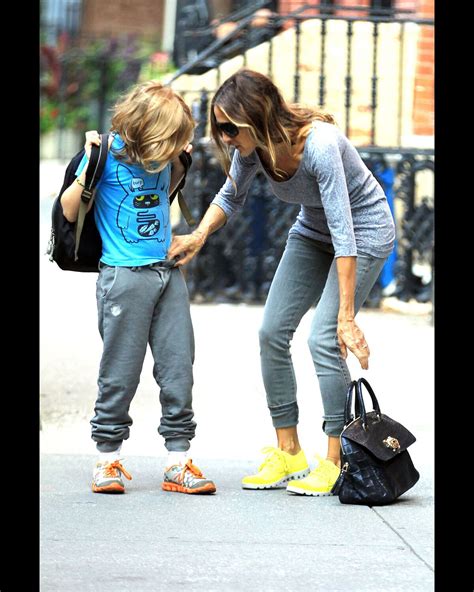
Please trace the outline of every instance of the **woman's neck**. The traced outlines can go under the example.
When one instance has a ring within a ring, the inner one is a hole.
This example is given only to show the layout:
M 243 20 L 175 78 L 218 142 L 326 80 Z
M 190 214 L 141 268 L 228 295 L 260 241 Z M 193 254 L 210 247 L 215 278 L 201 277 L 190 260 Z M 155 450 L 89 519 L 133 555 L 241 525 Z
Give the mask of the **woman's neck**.
M 266 170 L 277 180 L 283 180 L 289 178 L 295 173 L 299 166 L 304 148 L 305 137 L 296 144 L 289 146 L 283 142 L 275 145 L 275 166 L 273 167 L 269 151 L 266 149 L 257 149 L 260 158 L 264 165 Z M 284 174 L 284 179 L 278 179 L 278 176 L 275 176 L 273 169 L 280 174 Z

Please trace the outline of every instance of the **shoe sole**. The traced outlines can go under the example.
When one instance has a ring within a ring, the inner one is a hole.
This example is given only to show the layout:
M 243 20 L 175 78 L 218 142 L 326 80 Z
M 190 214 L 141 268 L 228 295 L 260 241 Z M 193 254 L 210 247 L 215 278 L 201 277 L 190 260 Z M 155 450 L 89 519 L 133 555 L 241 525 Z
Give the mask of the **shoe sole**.
M 297 480 L 305 478 L 310 472 L 309 467 L 302 471 L 297 472 L 293 473 L 282 479 L 278 481 L 271 484 L 260 484 L 242 483 L 242 488 L 244 489 L 259 490 L 268 489 L 285 488 L 286 486 L 285 484 L 293 480 Z
M 312 492 L 308 490 L 303 489 L 296 486 L 290 486 L 292 487 L 287 487 L 287 491 L 290 493 L 299 495 L 314 496 L 318 497 L 333 496 L 334 494 L 330 492 Z
M 125 489 L 124 487 L 119 485 L 120 484 L 112 484 L 105 486 L 99 487 L 93 484 L 92 485 L 92 491 L 95 493 L 100 493 L 119 494 L 124 493 Z
M 166 491 L 177 492 L 191 494 L 211 494 L 217 491 L 215 485 L 207 484 L 199 488 L 190 489 L 175 483 L 169 482 L 162 482 L 162 489 Z

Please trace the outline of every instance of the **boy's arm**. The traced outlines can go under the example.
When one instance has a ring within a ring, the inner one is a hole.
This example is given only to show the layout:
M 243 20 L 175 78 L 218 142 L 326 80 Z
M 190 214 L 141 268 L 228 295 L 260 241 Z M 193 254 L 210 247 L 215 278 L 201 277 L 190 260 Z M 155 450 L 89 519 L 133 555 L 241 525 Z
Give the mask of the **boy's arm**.
M 87 158 L 79 175 L 63 193 L 60 200 L 65 218 L 72 223 L 77 221 L 82 192 L 85 184 L 85 179 L 90 157 L 92 144 L 100 146 L 101 142 L 99 133 L 95 130 L 85 132 L 86 141 L 84 147 Z M 93 202 L 89 201 L 87 212 L 91 209 Z M 109 139 L 109 149 L 113 139 L 112 135 Z
M 67 220 L 72 223 L 76 222 L 78 215 L 82 192 L 84 188 L 87 168 L 87 163 L 80 174 L 63 193 L 61 197 L 61 203 L 64 215 Z M 89 211 L 93 204 L 91 200 L 88 205 L 87 211 Z

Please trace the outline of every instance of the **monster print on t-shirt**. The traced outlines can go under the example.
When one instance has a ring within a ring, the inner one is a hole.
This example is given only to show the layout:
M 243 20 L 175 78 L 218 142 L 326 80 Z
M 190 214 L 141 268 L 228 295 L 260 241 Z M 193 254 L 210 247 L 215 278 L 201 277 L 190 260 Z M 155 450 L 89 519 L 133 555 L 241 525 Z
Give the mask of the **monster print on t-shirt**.
M 168 200 L 166 192 L 166 182 L 161 173 L 157 174 L 153 184 L 149 181 L 153 178 L 148 175 L 144 178 L 135 176 L 127 166 L 120 163 L 117 167 L 117 178 L 125 194 L 120 203 L 117 214 L 117 225 L 120 229 L 123 237 L 127 243 L 136 243 L 142 240 L 155 240 L 161 243 L 165 241 L 167 228 L 169 224 L 169 207 L 163 207 L 163 200 Z

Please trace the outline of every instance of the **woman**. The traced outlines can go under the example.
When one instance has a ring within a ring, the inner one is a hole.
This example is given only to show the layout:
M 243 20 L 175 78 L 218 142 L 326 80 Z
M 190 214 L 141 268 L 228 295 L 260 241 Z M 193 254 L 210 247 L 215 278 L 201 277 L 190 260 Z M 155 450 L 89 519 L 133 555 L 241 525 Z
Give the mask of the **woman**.
M 289 492 L 310 495 L 329 495 L 340 471 L 339 436 L 343 428 L 345 396 L 351 380 L 346 361 L 348 349 L 357 357 L 363 369 L 367 369 L 370 350 L 362 331 L 355 322 L 355 317 L 369 293 L 394 245 L 395 227 L 384 192 L 349 141 L 336 126 L 331 116 L 302 106 L 287 104 L 274 84 L 265 75 L 243 68 L 225 81 L 217 91 L 211 103 L 211 134 L 228 179 L 213 200 L 198 227 L 192 234 L 174 237 L 167 257 L 181 257 L 177 265 L 184 265 L 201 249 L 208 236 L 226 223 L 227 219 L 243 206 L 251 182 L 258 170 L 262 170 L 277 197 L 286 202 L 301 204 L 300 212 L 290 230 L 286 246 L 269 291 L 260 332 L 261 368 L 270 413 L 276 433 L 277 446 L 264 449 L 267 455 L 257 474 L 242 479 L 243 488 L 266 489 L 286 486 Z M 298 412 L 295 377 L 290 352 L 290 341 L 303 316 L 312 306 L 316 306 L 308 343 L 318 378 L 324 412 L 322 428 L 328 438 L 327 452 L 312 472 L 299 443 L 297 430 Z M 229 150 L 232 146 L 236 149 L 230 161 Z

